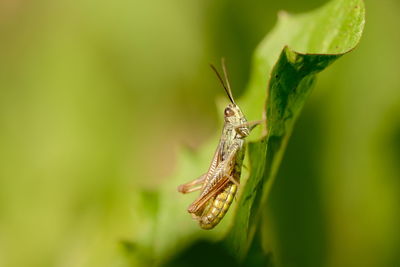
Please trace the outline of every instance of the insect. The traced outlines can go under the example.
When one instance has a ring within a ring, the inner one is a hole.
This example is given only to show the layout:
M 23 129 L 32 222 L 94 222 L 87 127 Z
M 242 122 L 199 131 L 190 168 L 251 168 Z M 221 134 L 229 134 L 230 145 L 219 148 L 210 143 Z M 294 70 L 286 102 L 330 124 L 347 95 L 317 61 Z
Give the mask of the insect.
M 199 190 L 201 192 L 198 198 L 188 207 L 188 211 L 194 219 L 198 221 L 201 228 L 206 229 L 212 229 L 220 222 L 227 212 L 239 187 L 240 178 L 243 161 L 245 153 L 245 139 L 254 127 L 263 122 L 263 120 L 259 121 L 248 122 L 239 107 L 235 102 L 232 94 L 224 60 L 222 58 L 221 63 L 226 84 L 217 70 L 212 64 L 211 66 L 221 83 L 231 103 L 227 105 L 224 111 L 224 124 L 221 137 L 219 143 L 207 172 L 194 180 L 178 187 L 178 191 L 185 194 Z

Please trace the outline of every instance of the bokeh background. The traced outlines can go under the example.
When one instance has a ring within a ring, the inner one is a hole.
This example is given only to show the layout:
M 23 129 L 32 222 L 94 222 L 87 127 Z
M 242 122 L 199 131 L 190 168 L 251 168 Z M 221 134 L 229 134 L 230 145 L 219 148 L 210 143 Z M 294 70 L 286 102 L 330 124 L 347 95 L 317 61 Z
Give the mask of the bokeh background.
M 235 97 L 242 94 L 249 76 L 252 51 L 263 37 L 275 24 L 277 11 L 284 9 L 291 13 L 304 12 L 322 5 L 325 0 L 203 1 L 163 0 L 145 1 L 97 1 L 1 0 L 0 5 L 0 266 L 69 266 L 125 266 L 130 265 L 118 244 L 120 240 L 135 240 L 149 223 L 140 214 L 152 212 L 151 203 L 143 206 L 146 200 L 157 196 L 156 192 L 175 170 L 178 147 L 183 145 L 195 151 L 220 129 L 218 122 L 221 111 L 216 108 L 215 99 L 224 94 L 207 64 L 225 56 L 227 60 Z M 281 266 L 400 266 L 400 100 L 399 53 L 400 4 L 398 0 L 366 0 L 367 21 L 363 38 L 356 50 L 340 59 L 320 75 L 316 87 L 297 124 L 269 199 L 268 216 L 274 260 Z

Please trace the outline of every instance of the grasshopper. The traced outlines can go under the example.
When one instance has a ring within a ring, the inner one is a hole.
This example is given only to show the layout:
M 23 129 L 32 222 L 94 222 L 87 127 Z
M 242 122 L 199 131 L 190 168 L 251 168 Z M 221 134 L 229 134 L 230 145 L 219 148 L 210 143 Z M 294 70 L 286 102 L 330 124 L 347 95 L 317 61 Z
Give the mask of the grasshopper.
M 238 105 L 234 102 L 225 65 L 224 58 L 221 63 L 226 84 L 217 70 L 212 64 L 211 66 L 221 83 L 231 103 L 228 104 L 224 111 L 224 124 L 222 134 L 218 145 L 208 170 L 205 174 L 194 180 L 178 187 L 178 191 L 184 194 L 196 191 L 201 190 L 199 197 L 188 207 L 188 211 L 194 219 L 198 221 L 201 228 L 206 229 L 212 229 L 218 224 L 225 215 L 229 208 L 238 189 L 245 151 L 245 139 L 250 133 L 253 128 L 265 120 L 248 122 Z

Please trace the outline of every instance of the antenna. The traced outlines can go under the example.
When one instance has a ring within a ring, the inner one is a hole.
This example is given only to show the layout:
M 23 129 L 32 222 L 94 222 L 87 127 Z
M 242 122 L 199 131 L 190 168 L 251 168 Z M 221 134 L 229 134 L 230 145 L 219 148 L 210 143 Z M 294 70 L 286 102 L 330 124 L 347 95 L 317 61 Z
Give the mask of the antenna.
M 221 62 L 223 65 L 223 69 L 225 78 L 228 84 L 228 88 L 225 84 L 224 81 L 218 71 L 214 65 L 210 64 L 210 66 L 216 74 L 218 78 L 226 92 L 231 102 L 236 105 L 236 104 L 232 96 L 232 94 L 230 88 L 229 82 L 227 78 L 226 70 L 225 68 L 224 61 L 223 58 Z
M 230 85 L 227 72 L 225 64 L 225 59 L 223 58 L 221 58 L 221 63 L 224 75 L 227 85 L 227 90 L 228 88 L 227 92 L 233 104 L 234 103 L 235 105 L 235 102 L 234 102 L 232 94 Z

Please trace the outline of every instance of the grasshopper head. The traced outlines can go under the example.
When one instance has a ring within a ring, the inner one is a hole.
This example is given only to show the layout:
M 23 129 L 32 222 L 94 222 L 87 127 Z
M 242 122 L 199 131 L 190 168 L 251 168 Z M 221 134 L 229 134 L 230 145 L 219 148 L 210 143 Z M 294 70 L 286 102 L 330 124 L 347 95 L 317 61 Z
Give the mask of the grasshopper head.
M 224 117 L 225 123 L 231 125 L 241 137 L 245 137 L 249 135 L 250 131 L 248 126 L 246 124 L 247 120 L 246 119 L 239 107 L 235 103 L 231 103 L 225 108 L 224 113 Z
M 226 84 L 217 70 L 213 65 L 210 65 L 216 74 L 220 81 L 231 103 L 225 108 L 224 113 L 225 124 L 231 126 L 241 138 L 248 136 L 250 132 L 250 130 L 247 124 L 246 125 L 247 121 L 245 117 L 239 107 L 235 102 L 232 94 L 228 77 L 225 65 L 224 59 L 222 57 L 221 62 Z

